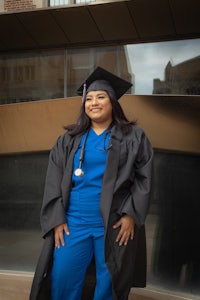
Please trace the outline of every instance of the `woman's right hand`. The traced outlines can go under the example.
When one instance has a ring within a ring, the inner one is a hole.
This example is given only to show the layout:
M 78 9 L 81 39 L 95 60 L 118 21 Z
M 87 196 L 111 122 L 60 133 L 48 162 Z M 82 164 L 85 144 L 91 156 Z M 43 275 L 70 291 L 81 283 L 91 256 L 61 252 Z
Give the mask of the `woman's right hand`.
M 69 235 L 70 234 L 68 228 L 67 223 L 66 223 L 59 225 L 54 228 L 54 233 L 55 247 L 60 248 L 60 245 L 61 243 L 63 247 L 65 245 L 64 240 L 64 233 L 65 231 L 66 235 Z

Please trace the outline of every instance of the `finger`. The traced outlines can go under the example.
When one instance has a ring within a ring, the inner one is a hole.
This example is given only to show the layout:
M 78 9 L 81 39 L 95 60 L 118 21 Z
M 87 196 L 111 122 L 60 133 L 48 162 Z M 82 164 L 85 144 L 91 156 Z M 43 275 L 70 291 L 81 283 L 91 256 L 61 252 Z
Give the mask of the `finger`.
M 121 237 L 121 239 L 119 241 L 119 246 L 120 246 L 124 245 L 122 244 L 127 245 L 129 237 L 127 236 L 127 232 L 125 231 Z
M 60 240 L 58 235 L 56 233 L 55 236 L 55 246 L 56 248 L 60 248 Z
M 121 218 L 118 222 L 113 225 L 114 230 L 115 229 L 121 226 Z
M 116 238 L 116 242 L 119 242 L 122 238 L 124 233 L 125 232 L 121 229 L 118 234 Z
M 119 246 L 125 245 L 126 246 L 127 245 L 129 240 L 133 240 L 134 236 L 134 234 L 132 233 L 128 233 L 126 230 L 121 237 L 121 239 L 119 241 Z
M 59 227 L 59 231 L 58 229 L 55 233 L 55 247 L 60 248 L 60 244 L 62 244 L 64 247 L 64 243 L 63 230 L 62 231 Z
M 68 225 L 66 223 L 64 226 L 64 230 L 67 236 L 68 235 L 70 234 L 68 227 Z
M 128 244 L 129 238 L 127 238 L 119 244 L 120 246 L 124 245 L 125 246 Z
M 132 230 L 130 235 L 130 239 L 133 240 L 134 238 L 134 230 Z
M 59 237 L 60 241 L 63 247 L 65 245 L 63 232 L 64 231 L 60 232 Z

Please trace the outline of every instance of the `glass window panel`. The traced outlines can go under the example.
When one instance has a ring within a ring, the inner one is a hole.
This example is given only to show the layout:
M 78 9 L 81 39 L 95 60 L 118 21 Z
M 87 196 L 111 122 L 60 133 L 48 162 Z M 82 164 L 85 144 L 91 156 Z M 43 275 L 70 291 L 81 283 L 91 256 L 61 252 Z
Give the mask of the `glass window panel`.
M 118 46 L 67 50 L 66 65 L 64 65 L 64 50 L 38 53 L 1 56 L 0 61 L 0 98 L 2 103 L 48 99 L 63 97 L 64 82 L 68 97 L 76 95 L 76 90 L 89 74 L 94 70 L 96 66 L 100 66 L 133 83 L 133 88 L 129 92 L 139 94 L 165 93 L 172 94 L 199 94 L 200 80 L 199 52 L 200 39 L 182 41 L 155 43 L 136 45 Z M 200 247 L 197 239 L 200 227 L 199 210 L 200 157 L 196 155 L 155 151 L 152 203 L 147 220 L 148 285 L 172 290 L 179 294 L 200 295 Z M 0 161 L 0 220 L 1 226 L 0 237 L 2 242 L 0 252 L 0 268 L 16 270 L 34 270 L 42 241 L 39 225 L 39 213 L 42 199 L 44 182 L 48 157 L 48 153 L 36 154 L 1 156 Z M 64 69 L 66 74 L 66 79 L 64 80 Z
M 127 80 L 132 82 L 133 86 L 128 93 L 149 95 L 154 94 L 200 95 L 200 39 L 181 41 L 117 46 L 68 50 L 66 60 L 64 58 L 64 50 L 53 51 L 37 53 L 13 55 L 5 55 L 0 58 L 0 82 L 1 86 L 0 95 L 0 104 L 8 103 L 39 100 L 59 98 L 69 96 L 75 96 L 77 88 L 94 69 L 98 65 L 106 69 Z
M 58 6 L 70 4 L 70 0 L 49 0 L 49 6 Z
M 189 154 L 160 151 L 156 150 L 154 154 L 154 174 L 152 198 L 150 210 L 146 223 L 147 235 L 148 268 L 147 277 L 149 286 L 158 287 L 162 288 L 178 295 L 182 294 L 190 294 L 189 299 L 197 299 L 197 295 L 200 295 L 200 244 L 198 239 L 199 235 L 200 221 L 199 215 L 200 207 L 200 192 L 199 188 L 200 176 L 200 156 Z
M 188 94 L 200 94 L 200 39 L 195 39 L 193 40 L 187 40 L 153 43 L 127 45 L 127 51 L 132 71 L 135 77 L 135 94 L 177 94 L 181 95 Z
M 200 178 L 200 156 L 181 153 L 177 153 L 155 150 L 154 161 L 154 172 L 152 197 L 150 210 L 146 222 L 148 263 L 147 282 L 148 286 L 152 287 L 161 287 L 177 294 L 184 293 L 192 295 L 200 295 L 200 246 L 198 239 L 200 224 L 199 214 L 200 206 L 199 198 L 200 196 L 199 186 Z M 49 153 L 36 153 L 32 154 L 0 156 L 0 236 L 1 240 L 0 255 L 0 269 L 24 271 L 34 271 L 43 241 L 41 237 L 41 232 L 39 224 L 39 218 Z
M 78 4 L 83 3 L 96 2 L 96 0 L 75 0 L 75 3 Z
M 0 104 L 28 101 L 50 99 L 62 97 L 64 96 L 64 51 L 62 50 L 57 51 L 14 55 L 5 55 L 0 58 L 0 83 L 1 87 L 0 92 Z
M 43 192 L 49 153 L 36 153 L 34 154 L 23 154 L 4 156 L 0 156 L 0 236 L 1 240 L 0 255 L 0 269 L 5 270 L 32 271 L 34 270 L 42 244 L 40 224 L 39 216 L 43 196 Z
M 133 82 L 133 90 L 134 88 L 134 76 L 130 72 L 130 64 L 127 55 L 126 51 L 126 47 L 122 46 L 118 46 L 114 47 L 106 47 L 75 50 L 69 50 L 67 53 L 67 95 L 70 96 L 76 95 L 76 90 L 94 69 L 98 66 L 100 66 L 117 75 L 129 81 Z M 131 89 L 127 92 L 131 93 Z

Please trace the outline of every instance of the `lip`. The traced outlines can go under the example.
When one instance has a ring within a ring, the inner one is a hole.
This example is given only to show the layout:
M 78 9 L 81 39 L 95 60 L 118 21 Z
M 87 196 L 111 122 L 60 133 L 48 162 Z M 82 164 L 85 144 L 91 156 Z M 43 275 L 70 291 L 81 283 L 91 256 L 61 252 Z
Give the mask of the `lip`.
M 89 111 L 93 112 L 97 112 L 101 111 L 101 108 L 93 108 Z

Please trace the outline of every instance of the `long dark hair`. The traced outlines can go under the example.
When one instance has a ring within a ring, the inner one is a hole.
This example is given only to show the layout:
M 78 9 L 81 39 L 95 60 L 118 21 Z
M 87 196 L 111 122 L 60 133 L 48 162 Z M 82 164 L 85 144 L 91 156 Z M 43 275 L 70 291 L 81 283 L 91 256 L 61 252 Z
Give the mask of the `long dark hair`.
M 128 133 L 129 132 L 132 125 L 136 125 L 136 121 L 129 121 L 125 115 L 125 114 L 121 106 L 118 101 L 117 101 L 115 96 L 112 92 L 108 92 L 106 91 L 110 99 L 110 100 L 112 107 L 112 124 L 116 126 L 117 128 L 121 129 L 124 134 Z M 91 125 L 91 121 L 90 119 L 85 112 L 85 100 L 82 104 L 79 115 L 75 124 L 68 125 L 64 127 L 64 128 L 69 131 L 67 132 L 72 136 L 83 133 L 84 132 L 88 129 L 89 129 Z

